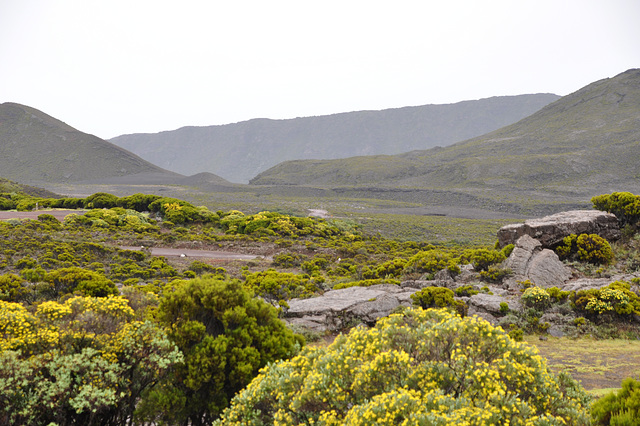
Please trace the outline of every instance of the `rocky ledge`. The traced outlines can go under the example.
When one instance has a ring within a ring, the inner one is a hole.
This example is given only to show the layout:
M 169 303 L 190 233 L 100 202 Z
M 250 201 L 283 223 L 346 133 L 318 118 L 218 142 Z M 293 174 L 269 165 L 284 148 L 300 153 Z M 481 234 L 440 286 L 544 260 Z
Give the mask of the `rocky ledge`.
M 539 241 L 543 248 L 552 248 L 562 242 L 563 238 L 571 234 L 596 234 L 610 241 L 615 241 L 621 237 L 618 221 L 615 215 L 597 210 L 575 210 L 555 214 L 537 219 L 530 219 L 521 224 L 511 224 L 498 229 L 498 239 L 500 247 L 515 243 L 522 235 L 527 235 Z

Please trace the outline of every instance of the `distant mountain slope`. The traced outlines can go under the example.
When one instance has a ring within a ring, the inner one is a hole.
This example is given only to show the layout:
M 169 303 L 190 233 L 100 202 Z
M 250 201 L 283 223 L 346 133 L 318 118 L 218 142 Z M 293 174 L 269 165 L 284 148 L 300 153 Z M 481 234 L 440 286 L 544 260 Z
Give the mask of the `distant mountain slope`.
M 152 174 L 161 180 L 167 178 L 178 178 L 182 176 L 158 167 L 121 148 L 99 138 L 79 131 L 56 119 L 34 108 L 14 103 L 2 103 L 0 107 L 0 176 L 22 182 L 76 182 L 134 175 L 141 176 Z
M 0 178 L 0 193 L 6 193 L 21 192 L 35 197 L 50 198 L 60 198 L 60 195 L 42 188 L 35 187 L 18 183 L 4 178 Z
M 483 136 L 443 148 L 410 152 L 394 156 L 361 157 L 329 161 L 294 161 L 281 164 L 261 174 L 250 182 L 253 184 L 307 185 L 328 187 L 367 185 L 414 188 L 499 188 L 505 192 L 523 189 L 536 190 L 582 192 L 621 190 L 640 187 L 640 69 L 633 69 L 611 78 L 597 81 L 547 106 L 527 118 Z
M 334 159 L 359 155 L 396 154 L 413 150 L 447 145 L 489 132 L 528 116 L 559 97 L 552 94 L 527 95 L 497 97 L 445 105 L 431 105 L 374 111 L 364 111 L 282 120 L 256 119 L 228 125 L 201 127 L 190 127 L 154 134 L 136 134 L 119 136 L 110 141 L 159 166 L 181 173 L 212 172 L 233 182 L 247 182 L 261 172 L 283 161 L 303 159 Z

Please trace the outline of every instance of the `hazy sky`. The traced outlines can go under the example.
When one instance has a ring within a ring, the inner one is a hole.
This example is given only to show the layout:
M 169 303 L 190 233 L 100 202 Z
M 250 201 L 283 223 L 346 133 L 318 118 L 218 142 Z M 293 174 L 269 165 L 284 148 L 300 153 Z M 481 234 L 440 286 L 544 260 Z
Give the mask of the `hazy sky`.
M 169 131 L 187 125 L 225 124 L 259 117 L 289 118 L 359 110 L 448 103 L 494 96 L 547 92 L 566 95 L 594 81 L 613 76 L 628 69 L 640 67 L 640 0 L 543 0 L 341 1 L 269 0 L 244 1 L 48 0 L 0 0 L 0 102 L 17 102 L 37 108 L 78 129 L 106 139 L 126 133 Z

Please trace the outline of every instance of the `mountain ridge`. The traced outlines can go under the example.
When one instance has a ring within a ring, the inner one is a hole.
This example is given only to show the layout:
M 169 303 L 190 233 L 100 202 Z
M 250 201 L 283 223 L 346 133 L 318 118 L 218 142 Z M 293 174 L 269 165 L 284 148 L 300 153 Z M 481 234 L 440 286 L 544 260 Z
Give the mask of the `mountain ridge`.
M 541 189 L 590 193 L 612 188 L 634 188 L 640 185 L 636 169 L 640 160 L 640 69 L 631 69 L 611 78 L 599 80 L 542 108 L 537 112 L 519 121 L 484 135 L 438 149 L 416 150 L 393 156 L 375 156 L 323 161 L 293 161 L 279 164 L 250 180 L 253 185 L 308 185 L 324 187 L 368 185 L 429 188 Z
M 518 120 L 560 97 L 552 94 L 536 94 L 532 95 L 499 96 L 472 101 L 464 101 L 451 104 L 414 106 L 377 110 L 357 111 L 310 117 L 278 120 L 259 118 L 232 124 L 209 126 L 187 126 L 175 130 L 156 133 L 121 135 L 109 141 L 133 152 L 151 162 L 180 173 L 211 172 L 234 182 L 247 182 L 261 172 L 285 160 L 302 159 L 330 159 L 372 154 L 396 154 L 414 149 L 448 144 L 482 134 Z

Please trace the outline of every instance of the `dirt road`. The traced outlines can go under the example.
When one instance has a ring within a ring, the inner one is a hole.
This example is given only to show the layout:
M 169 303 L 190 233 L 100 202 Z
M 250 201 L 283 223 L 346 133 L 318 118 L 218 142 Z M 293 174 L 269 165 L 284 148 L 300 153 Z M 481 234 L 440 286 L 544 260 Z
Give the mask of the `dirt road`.
M 252 260 L 258 258 L 263 259 L 264 256 L 241 254 L 232 252 L 218 251 L 187 249 L 179 249 L 156 247 L 151 248 L 152 256 L 169 256 L 193 258 L 202 258 L 220 260 Z M 119 248 L 130 250 L 140 250 L 143 248 L 139 246 L 122 246 Z
M 38 216 L 42 214 L 48 214 L 53 216 L 57 218 L 58 220 L 63 221 L 65 217 L 71 214 L 84 214 L 87 210 L 39 210 L 35 211 L 22 212 L 18 211 L 0 211 L 0 220 L 4 220 L 16 218 L 19 219 L 37 219 Z

